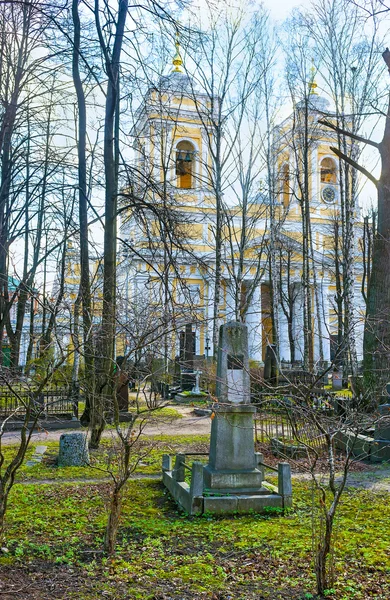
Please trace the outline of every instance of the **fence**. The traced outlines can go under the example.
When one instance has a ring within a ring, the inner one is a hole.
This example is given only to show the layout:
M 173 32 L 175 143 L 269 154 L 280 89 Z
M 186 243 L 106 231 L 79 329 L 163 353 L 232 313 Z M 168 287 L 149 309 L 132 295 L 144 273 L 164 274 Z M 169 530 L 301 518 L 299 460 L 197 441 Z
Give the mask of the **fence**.
M 72 396 L 70 389 L 66 388 L 53 388 L 42 391 L 39 395 L 25 388 L 14 387 L 12 391 L 7 388 L 0 388 L 0 418 L 4 418 L 12 416 L 16 418 L 24 418 L 27 406 L 31 408 L 33 418 L 38 412 L 41 417 L 52 416 L 73 416 L 78 418 L 78 397 Z
M 297 441 L 298 438 L 302 441 L 317 449 L 324 447 L 325 440 L 314 423 L 304 418 L 299 411 L 294 410 L 294 407 L 290 401 L 272 398 L 267 398 L 257 405 L 257 411 L 255 419 L 255 429 L 256 441 L 263 443 L 268 443 L 273 438 L 277 438 L 286 441 Z

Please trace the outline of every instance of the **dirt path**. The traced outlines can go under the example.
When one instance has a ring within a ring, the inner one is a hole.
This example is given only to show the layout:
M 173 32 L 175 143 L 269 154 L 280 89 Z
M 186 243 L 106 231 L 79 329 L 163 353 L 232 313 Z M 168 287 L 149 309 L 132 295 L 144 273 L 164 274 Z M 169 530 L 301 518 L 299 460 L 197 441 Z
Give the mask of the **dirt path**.
M 374 492 L 378 492 L 382 491 L 390 493 L 390 469 L 381 469 L 381 468 L 374 471 L 367 471 L 356 473 L 349 473 L 347 481 L 346 487 L 350 487 L 370 490 Z M 293 479 L 309 480 L 311 479 L 311 475 L 307 473 L 292 473 Z M 336 477 L 336 482 L 340 482 L 342 477 Z M 326 475 L 324 475 L 324 481 L 326 481 Z M 321 476 L 317 475 L 318 479 Z
M 152 436 L 159 435 L 206 435 L 210 433 L 211 422 L 210 417 L 199 417 L 194 415 L 192 407 L 174 405 L 173 408 L 182 415 L 182 418 L 170 419 L 167 418 L 161 419 L 154 417 L 146 425 L 143 434 Z M 74 431 L 80 431 L 80 428 L 76 429 L 67 429 L 52 431 L 41 430 L 33 433 L 32 438 L 32 443 L 59 440 L 62 433 L 70 433 Z M 9 445 L 15 443 L 20 437 L 20 431 L 5 432 L 2 438 L 2 445 Z M 112 430 L 107 429 L 102 436 L 109 437 L 113 435 Z

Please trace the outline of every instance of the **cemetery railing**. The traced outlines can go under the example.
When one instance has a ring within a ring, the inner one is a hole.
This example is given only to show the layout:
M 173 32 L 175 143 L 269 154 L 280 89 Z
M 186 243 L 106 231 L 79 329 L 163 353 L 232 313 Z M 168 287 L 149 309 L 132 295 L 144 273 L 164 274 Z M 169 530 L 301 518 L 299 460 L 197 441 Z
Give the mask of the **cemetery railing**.
M 26 407 L 30 406 L 34 414 L 39 413 L 42 418 L 49 416 L 58 417 L 62 416 L 71 417 L 78 417 L 78 395 L 72 394 L 70 388 L 56 387 L 45 390 L 37 396 L 26 387 L 15 387 L 13 392 L 7 388 L 0 388 L 0 418 L 5 418 L 15 416 L 15 418 L 23 418 L 26 412 Z

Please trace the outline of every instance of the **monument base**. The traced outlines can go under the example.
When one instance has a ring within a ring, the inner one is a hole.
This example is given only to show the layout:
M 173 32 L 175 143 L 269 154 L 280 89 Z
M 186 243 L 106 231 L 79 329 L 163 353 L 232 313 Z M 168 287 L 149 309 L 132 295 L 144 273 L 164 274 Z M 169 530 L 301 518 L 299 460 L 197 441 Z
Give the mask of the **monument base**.
M 193 462 L 191 467 L 185 463 L 186 455 L 177 455 L 174 468 L 172 464 L 172 456 L 164 454 L 162 467 L 163 473 L 163 483 L 179 506 L 189 515 L 197 515 L 205 513 L 219 515 L 245 514 L 266 512 L 271 508 L 285 509 L 292 507 L 291 471 L 288 463 L 278 463 L 278 488 L 262 480 L 262 486 L 255 491 L 246 492 L 242 489 L 233 492 L 212 490 L 208 489 L 204 484 L 204 476 L 207 471 L 204 465 L 199 462 Z M 191 479 L 189 485 L 185 480 L 185 468 L 191 468 Z
M 261 470 L 256 468 L 251 470 L 213 470 L 208 464 L 204 469 L 204 480 L 205 490 L 210 493 L 258 493 L 262 490 L 262 482 L 263 478 Z

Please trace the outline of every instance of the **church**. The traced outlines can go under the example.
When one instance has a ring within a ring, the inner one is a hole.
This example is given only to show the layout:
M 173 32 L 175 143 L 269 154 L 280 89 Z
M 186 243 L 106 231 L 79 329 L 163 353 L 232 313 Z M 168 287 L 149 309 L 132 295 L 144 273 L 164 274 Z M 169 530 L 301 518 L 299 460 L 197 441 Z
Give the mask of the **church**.
M 328 100 L 318 94 L 313 76 L 308 88 L 307 98 L 295 104 L 292 114 L 274 129 L 272 143 L 273 196 L 260 188 L 247 209 L 251 220 L 251 237 L 244 254 L 244 276 L 240 281 L 240 293 L 249 299 L 243 318 L 248 327 L 250 360 L 259 365 L 264 362 L 267 346 L 278 340 L 278 355 L 281 362 L 287 364 L 304 364 L 305 328 L 309 319 L 311 331 L 310 348 L 311 364 L 330 363 L 337 352 L 338 317 L 335 257 L 342 195 L 339 161 L 329 147 L 336 144 L 336 134 L 317 123 L 326 114 L 331 114 Z M 208 121 L 210 99 L 184 71 L 178 42 L 173 71 L 146 94 L 137 112 L 133 131 L 136 170 L 145 183 L 140 185 L 149 201 L 158 207 L 167 202 L 178 217 L 181 244 L 168 253 L 166 241 L 169 236 L 154 211 L 142 224 L 130 210 L 121 220 L 120 237 L 126 244 L 119 249 L 120 260 L 118 277 L 124 296 L 142 304 L 150 303 L 154 311 L 166 310 L 172 359 L 178 352 L 179 333 L 186 323 L 192 322 L 195 335 L 195 354 L 207 357 L 214 355 L 213 330 L 215 295 L 215 233 L 217 225 L 217 208 L 210 175 L 213 168 L 213 158 L 210 151 L 211 128 Z M 219 323 L 237 319 L 236 268 L 237 243 L 242 225 L 240 208 L 226 198 L 231 233 L 223 236 L 220 294 L 218 309 Z M 362 232 L 358 209 L 356 209 L 354 231 L 354 327 L 358 360 L 362 358 L 365 305 L 361 289 L 363 268 L 359 242 Z M 308 121 L 309 137 L 302 141 L 302 114 Z M 271 263 L 278 266 L 276 285 L 270 281 Z M 306 215 L 303 221 L 302 194 L 306 194 Z M 271 219 L 273 223 L 273 245 L 269 244 Z M 310 300 L 311 311 L 308 317 L 305 298 Z M 306 284 L 304 277 L 306 251 Z

